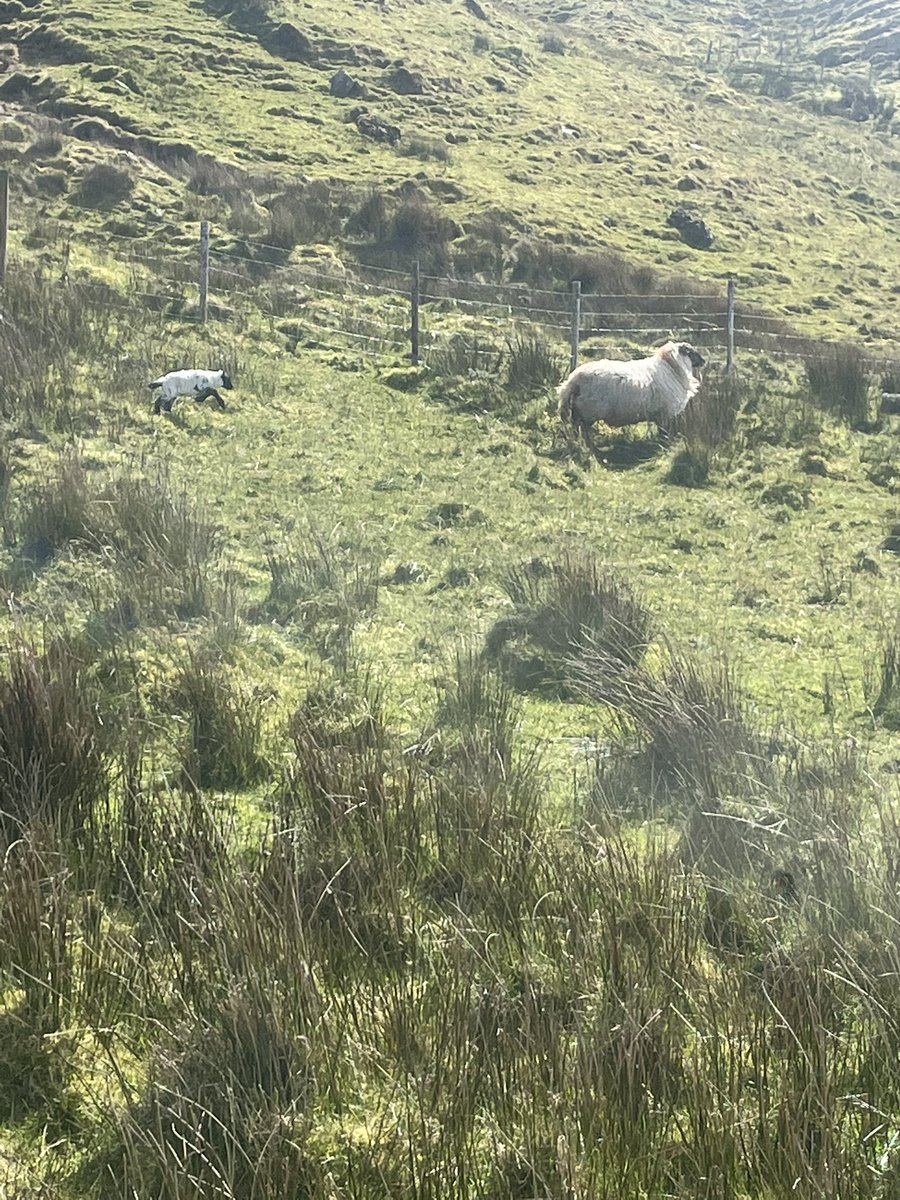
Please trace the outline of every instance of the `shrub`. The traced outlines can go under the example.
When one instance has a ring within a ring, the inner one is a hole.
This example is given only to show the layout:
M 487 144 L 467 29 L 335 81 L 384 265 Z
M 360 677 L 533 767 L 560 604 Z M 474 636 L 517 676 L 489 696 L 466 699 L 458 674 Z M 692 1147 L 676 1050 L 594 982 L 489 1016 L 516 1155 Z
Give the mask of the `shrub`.
M 88 208 L 111 208 L 130 196 L 135 186 L 133 178 L 128 170 L 106 163 L 99 163 L 89 169 L 82 178 L 75 194 L 75 201 Z

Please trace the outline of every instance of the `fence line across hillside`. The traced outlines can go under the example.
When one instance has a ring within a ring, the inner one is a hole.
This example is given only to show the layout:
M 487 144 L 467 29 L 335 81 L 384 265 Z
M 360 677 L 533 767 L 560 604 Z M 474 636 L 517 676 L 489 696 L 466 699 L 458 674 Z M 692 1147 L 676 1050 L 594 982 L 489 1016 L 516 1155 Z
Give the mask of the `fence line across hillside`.
M 407 271 L 359 263 L 348 269 L 338 259 L 288 262 L 289 249 L 249 238 L 220 244 L 213 238 L 209 221 L 203 221 L 194 248 L 161 245 L 150 236 L 79 231 L 79 237 L 133 272 L 129 296 L 149 306 L 168 306 L 201 323 L 216 321 L 246 302 L 248 307 L 278 323 L 296 345 L 348 345 L 362 355 L 403 357 L 416 365 L 456 339 L 469 339 L 468 358 L 495 363 L 499 349 L 524 336 L 541 336 L 568 358 L 570 369 L 577 365 L 586 341 L 592 352 L 632 355 L 636 348 L 674 337 L 720 355 L 727 374 L 736 368 L 736 348 L 763 351 L 773 357 L 796 360 L 822 353 L 823 347 L 842 344 L 801 330 L 781 317 L 739 305 L 735 281 L 728 280 L 724 291 L 636 293 L 585 291 L 577 279 L 567 290 L 512 283 L 491 283 L 423 272 L 415 261 Z M 60 249 L 62 279 L 71 278 L 72 232 L 46 228 L 27 232 L 23 240 L 29 248 Z M 873 369 L 900 370 L 900 359 L 876 356 L 859 346 Z

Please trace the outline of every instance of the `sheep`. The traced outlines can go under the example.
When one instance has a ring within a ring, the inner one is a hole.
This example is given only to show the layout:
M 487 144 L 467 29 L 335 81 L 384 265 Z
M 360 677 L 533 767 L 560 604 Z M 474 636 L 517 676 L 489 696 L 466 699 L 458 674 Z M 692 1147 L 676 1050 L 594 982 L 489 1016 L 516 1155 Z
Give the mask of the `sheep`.
M 689 343 L 674 343 L 670 341 L 657 349 L 653 355 L 639 360 L 622 361 L 603 359 L 585 363 L 575 369 L 558 389 L 560 419 L 579 427 L 587 439 L 592 425 L 601 420 L 608 426 L 619 427 L 644 421 L 653 421 L 664 429 L 683 411 L 700 386 L 701 378 L 700 369 L 706 361 Z
M 221 369 L 217 371 L 188 369 L 170 372 L 148 384 L 149 390 L 160 389 L 153 406 L 153 413 L 158 415 L 161 411 L 170 412 L 176 400 L 183 396 L 192 396 L 198 403 L 209 397 L 215 398 L 220 409 L 225 409 L 225 404 L 217 389 L 222 388 L 230 391 L 234 386 L 225 370 Z

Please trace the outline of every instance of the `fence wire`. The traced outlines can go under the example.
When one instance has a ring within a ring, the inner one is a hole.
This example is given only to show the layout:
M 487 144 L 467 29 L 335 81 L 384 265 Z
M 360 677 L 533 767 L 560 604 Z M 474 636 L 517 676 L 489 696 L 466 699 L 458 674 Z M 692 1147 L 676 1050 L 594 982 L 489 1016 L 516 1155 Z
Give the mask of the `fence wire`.
M 375 356 L 410 357 L 413 338 L 412 310 L 413 273 L 369 265 L 344 266 L 339 261 L 289 262 L 287 247 L 244 239 L 224 246 L 210 245 L 209 278 L 211 313 L 227 311 L 227 305 L 243 304 L 268 320 L 289 320 L 298 341 Z M 837 350 L 847 345 L 798 328 L 795 319 L 761 312 L 739 303 L 729 315 L 723 292 L 660 292 L 654 293 L 582 292 L 579 299 L 577 336 L 590 356 L 645 353 L 648 346 L 668 338 L 691 340 L 707 349 L 719 346 L 724 356 L 731 316 L 735 350 L 757 350 L 776 358 L 803 360 L 832 346 Z M 421 356 L 455 338 L 467 338 L 472 360 L 497 361 L 518 337 L 542 338 L 552 348 L 573 348 L 576 304 L 572 292 L 520 283 L 497 283 L 424 274 L 418 277 L 417 310 Z M 169 309 L 188 319 L 197 320 L 192 299 L 199 284 L 197 238 L 191 229 L 179 229 L 160 247 L 156 230 L 133 235 L 108 231 L 79 231 L 76 243 L 70 227 L 48 221 L 33 229 L 11 231 L 24 246 L 58 262 L 63 283 L 85 273 L 84 251 L 100 252 L 129 274 L 127 298 L 118 305 Z M 874 369 L 900 370 L 900 361 L 861 344 L 857 347 Z

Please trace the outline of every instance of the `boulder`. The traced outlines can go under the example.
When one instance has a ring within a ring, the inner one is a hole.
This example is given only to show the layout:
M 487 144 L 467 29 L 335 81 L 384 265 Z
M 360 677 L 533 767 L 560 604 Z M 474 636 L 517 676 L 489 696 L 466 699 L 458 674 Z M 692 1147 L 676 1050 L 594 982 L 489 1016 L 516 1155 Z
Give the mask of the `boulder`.
M 366 89 L 345 70 L 341 67 L 332 77 L 329 84 L 330 94 L 339 98 L 357 98 L 366 94 Z
M 6 100 L 39 102 L 60 95 L 66 89 L 53 81 L 49 76 L 42 74 L 30 75 L 23 72 L 16 71 L 6 77 L 0 85 L 0 97 Z
M 405 67 L 399 66 L 385 77 L 384 81 L 385 85 L 397 94 L 406 95 L 421 95 L 425 90 L 425 83 L 423 78 L 419 73 L 411 72 Z
M 677 208 L 668 215 L 667 224 L 677 230 L 683 242 L 696 249 L 708 249 L 714 241 L 714 236 L 709 228 L 703 220 L 694 216 L 683 208 Z
M 309 63 L 315 60 L 316 55 L 310 38 L 290 22 L 282 22 L 269 31 L 265 37 L 264 43 L 266 48 L 273 54 L 290 61 Z
M 401 132 L 399 128 L 390 124 L 374 114 L 364 112 L 356 118 L 356 125 L 360 133 L 376 141 L 394 145 L 401 138 Z

